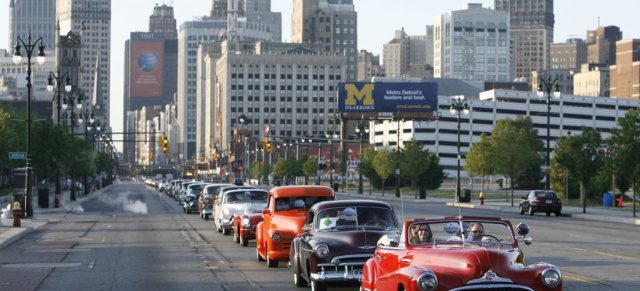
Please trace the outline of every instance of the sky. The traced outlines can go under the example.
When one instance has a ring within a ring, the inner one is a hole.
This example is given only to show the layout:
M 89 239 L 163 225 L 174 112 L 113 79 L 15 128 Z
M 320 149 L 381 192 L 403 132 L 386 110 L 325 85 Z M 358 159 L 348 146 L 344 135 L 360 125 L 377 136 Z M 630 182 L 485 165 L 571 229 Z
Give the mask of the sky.
M 410 35 L 426 34 L 426 25 L 433 25 L 435 16 L 454 10 L 459 10 L 461 5 L 469 2 L 453 0 L 353 0 L 358 14 L 358 50 L 367 50 L 381 56 L 383 45 L 394 37 L 394 31 L 404 28 L 406 33 Z M 165 4 L 173 6 L 178 27 L 186 21 L 191 21 L 195 17 L 208 15 L 211 8 L 211 0 L 178 0 L 174 1 L 148 0 L 112 0 L 111 59 L 111 123 L 114 132 L 122 132 L 123 101 L 124 49 L 125 42 L 130 36 L 130 32 L 148 31 L 149 18 L 156 4 Z M 640 32 L 634 20 L 640 7 L 640 2 L 636 0 L 555 0 L 554 5 L 555 21 L 554 42 L 563 42 L 568 38 L 586 38 L 586 29 L 594 29 L 599 26 L 617 25 L 622 29 L 624 38 L 640 38 Z M 283 41 L 290 41 L 291 16 L 293 0 L 272 0 L 272 11 L 281 12 L 283 22 L 282 33 Z M 9 0 L 1 0 L 0 6 L 4 12 L 0 13 L 0 49 L 6 49 L 8 45 L 8 12 Z M 477 0 L 470 3 L 481 3 L 485 7 L 493 7 L 494 0 Z

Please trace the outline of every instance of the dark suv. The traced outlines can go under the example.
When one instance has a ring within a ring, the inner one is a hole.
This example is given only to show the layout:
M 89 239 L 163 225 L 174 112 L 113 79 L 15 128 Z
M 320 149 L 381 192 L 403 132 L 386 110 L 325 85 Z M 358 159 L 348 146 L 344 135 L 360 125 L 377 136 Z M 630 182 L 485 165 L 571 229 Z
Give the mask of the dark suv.
M 529 215 L 533 215 L 536 212 L 545 212 L 549 217 L 552 212 L 557 216 L 561 216 L 562 204 L 561 200 L 554 191 L 537 190 L 533 190 L 526 196 L 522 197 L 522 201 L 521 201 L 519 206 L 520 214 L 524 214 L 526 211 Z

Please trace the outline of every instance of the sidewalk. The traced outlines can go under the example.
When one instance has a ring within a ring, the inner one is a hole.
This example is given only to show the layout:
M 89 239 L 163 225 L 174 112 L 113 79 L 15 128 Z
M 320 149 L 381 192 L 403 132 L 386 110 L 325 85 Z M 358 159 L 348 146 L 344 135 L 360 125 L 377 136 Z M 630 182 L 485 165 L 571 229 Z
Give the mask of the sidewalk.
M 582 207 L 562 206 L 562 217 L 571 217 L 591 220 L 622 223 L 636 225 L 640 225 L 640 217 L 633 217 L 632 212 L 617 208 L 587 207 L 586 213 L 582 213 Z M 412 194 L 409 199 L 406 194 L 403 197 L 405 203 L 418 204 L 424 203 L 435 204 L 439 204 L 449 207 L 457 207 L 481 209 L 515 213 L 519 213 L 518 204 L 519 206 L 519 199 L 514 202 L 513 208 L 510 202 L 506 202 L 502 199 L 485 200 L 484 205 L 480 205 L 478 200 L 468 203 L 456 203 L 452 202 L 453 199 L 445 198 L 429 197 L 427 193 L 427 199 L 414 199 Z M 379 193 L 373 192 L 371 197 L 367 191 L 362 194 L 357 194 L 357 190 L 350 190 L 348 191 L 338 191 L 335 195 L 363 199 L 371 199 L 387 201 L 397 201 L 400 199 L 395 197 L 395 191 L 386 192 L 384 197 Z M 638 209 L 638 215 L 640 215 L 640 209 Z M 535 214 L 538 216 L 546 214 Z
M 0 219 L 0 249 L 12 243 L 27 234 L 48 224 L 51 218 L 51 214 L 62 214 L 72 212 L 79 207 L 86 201 L 96 196 L 100 195 L 105 191 L 111 188 L 113 184 L 95 191 L 85 196 L 81 196 L 77 197 L 76 201 L 71 201 L 70 198 L 69 191 L 64 192 L 60 208 L 53 208 L 55 195 L 49 195 L 49 208 L 40 208 L 37 204 L 37 194 L 35 194 L 33 199 L 34 203 L 34 218 L 21 219 L 21 227 L 17 228 L 13 227 L 13 219 Z M 1 209 L 5 209 L 10 202 L 10 197 L 0 197 L 0 205 Z

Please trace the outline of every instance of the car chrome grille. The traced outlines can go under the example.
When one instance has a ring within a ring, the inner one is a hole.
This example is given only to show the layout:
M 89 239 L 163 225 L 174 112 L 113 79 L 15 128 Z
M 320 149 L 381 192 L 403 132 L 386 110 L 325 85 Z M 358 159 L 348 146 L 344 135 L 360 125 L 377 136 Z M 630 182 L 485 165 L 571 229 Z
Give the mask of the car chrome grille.
M 533 289 L 525 286 L 512 284 L 473 284 L 475 285 L 470 285 L 452 289 L 449 291 L 460 291 L 464 290 L 464 291 L 468 290 L 477 291 L 489 290 L 496 291 L 533 291 Z

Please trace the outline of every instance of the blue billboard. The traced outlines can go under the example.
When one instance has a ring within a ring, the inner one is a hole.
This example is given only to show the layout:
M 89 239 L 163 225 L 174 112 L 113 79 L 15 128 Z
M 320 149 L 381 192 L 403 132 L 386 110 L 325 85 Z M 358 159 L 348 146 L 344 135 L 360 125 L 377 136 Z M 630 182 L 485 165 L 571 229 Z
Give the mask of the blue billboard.
M 338 99 L 339 105 L 339 112 L 347 113 L 366 112 L 433 112 L 437 111 L 438 96 L 437 89 L 437 83 L 380 83 L 354 82 L 352 83 L 340 83 Z

